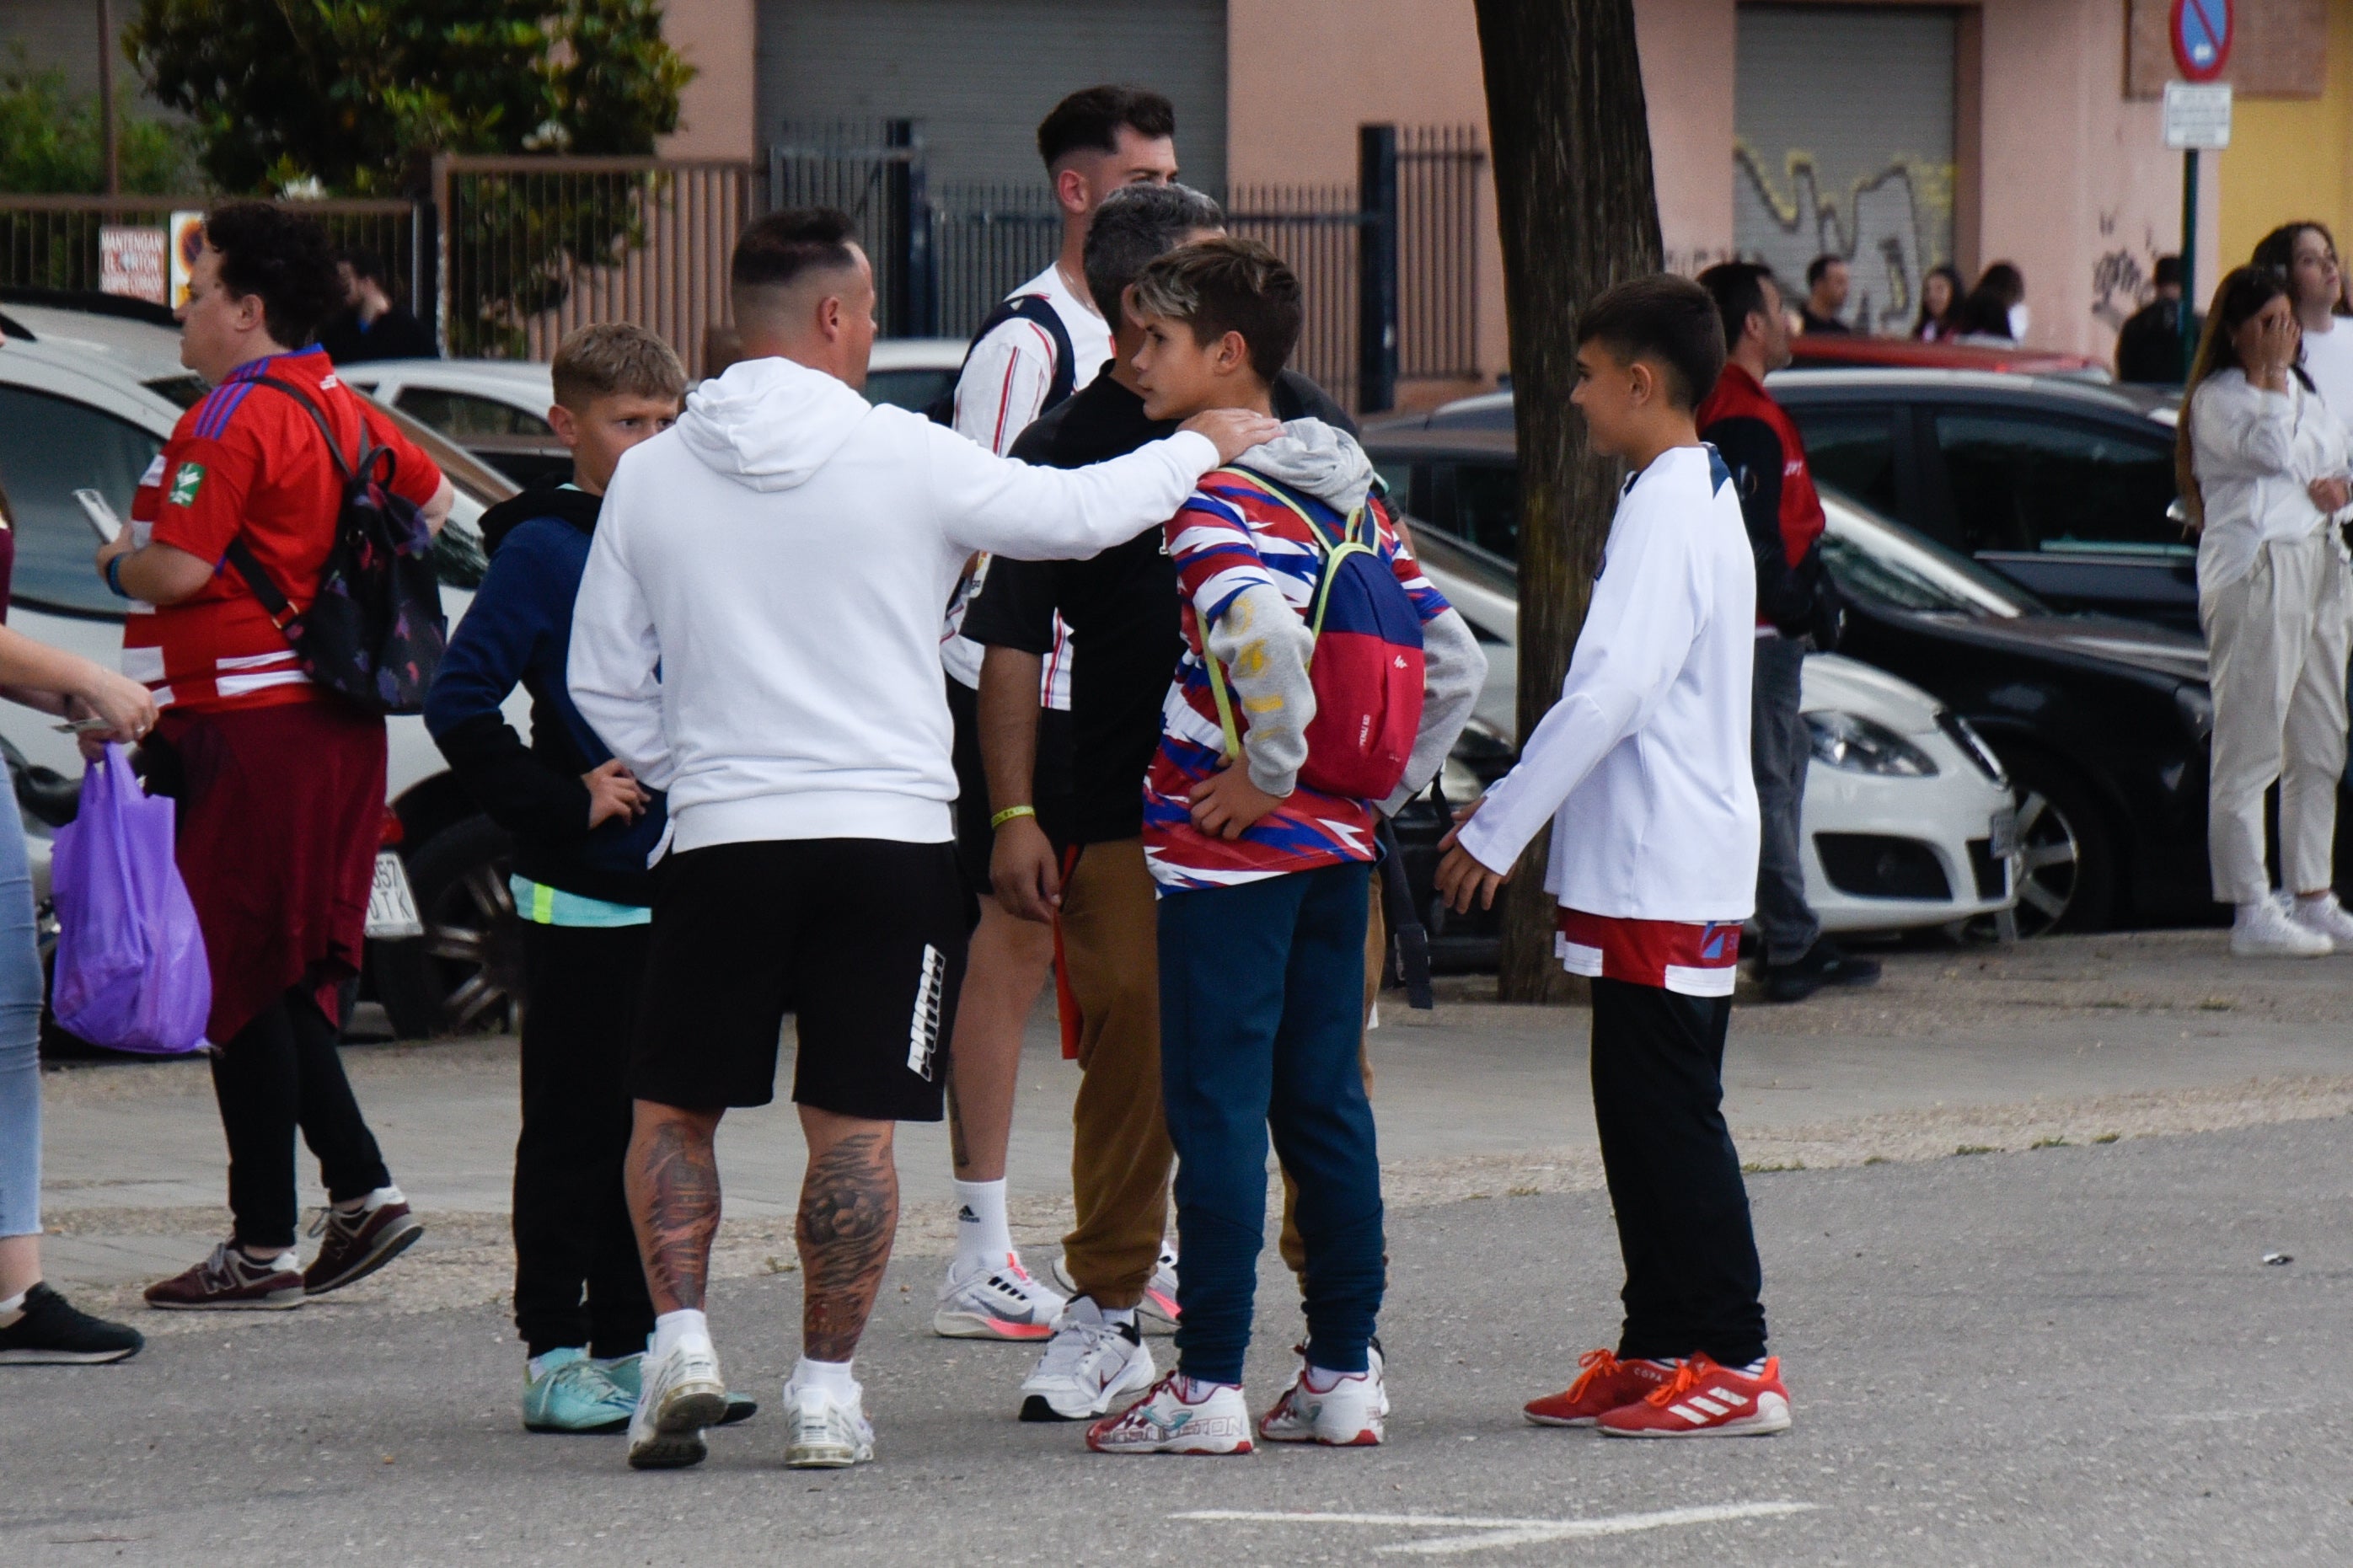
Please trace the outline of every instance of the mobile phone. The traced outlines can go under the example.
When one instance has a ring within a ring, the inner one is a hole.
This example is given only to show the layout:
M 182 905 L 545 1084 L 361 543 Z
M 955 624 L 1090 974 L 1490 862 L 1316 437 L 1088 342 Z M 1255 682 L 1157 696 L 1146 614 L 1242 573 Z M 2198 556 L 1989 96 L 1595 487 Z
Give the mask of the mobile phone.
M 111 544 L 120 537 L 124 524 L 102 493 L 93 489 L 79 489 L 73 491 L 74 498 L 80 507 L 89 524 L 102 544 Z
M 57 732 L 77 734 L 110 731 L 115 727 L 111 721 L 102 718 L 92 717 L 58 724 L 53 727 Z

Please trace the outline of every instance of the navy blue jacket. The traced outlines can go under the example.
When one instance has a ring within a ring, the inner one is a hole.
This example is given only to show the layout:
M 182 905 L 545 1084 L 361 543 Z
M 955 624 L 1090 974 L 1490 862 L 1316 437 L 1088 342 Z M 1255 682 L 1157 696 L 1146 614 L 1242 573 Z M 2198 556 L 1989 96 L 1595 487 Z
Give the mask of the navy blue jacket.
M 490 816 L 516 837 L 514 871 L 529 879 L 569 893 L 625 904 L 651 905 L 654 883 L 646 860 L 664 832 L 665 807 L 659 794 L 639 821 L 608 820 L 592 832 L 587 827 L 590 795 L 580 776 L 609 760 L 610 753 L 575 708 L 567 692 L 566 666 L 574 605 L 601 500 L 575 489 L 551 488 L 530 491 L 489 510 L 481 524 L 491 567 L 450 641 L 427 698 L 425 722 L 459 778 Z M 520 681 L 533 697 L 532 742 L 527 748 L 501 713 L 501 705 Z

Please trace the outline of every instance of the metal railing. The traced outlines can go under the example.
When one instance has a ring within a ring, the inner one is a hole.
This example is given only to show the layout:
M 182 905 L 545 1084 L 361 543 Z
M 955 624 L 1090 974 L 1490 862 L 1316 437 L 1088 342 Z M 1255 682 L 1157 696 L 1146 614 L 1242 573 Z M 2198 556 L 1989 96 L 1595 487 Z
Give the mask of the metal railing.
M 931 336 L 935 320 L 922 144 L 912 120 L 786 125 L 785 140 L 769 147 L 764 211 L 818 205 L 837 208 L 850 216 L 874 270 L 879 327 L 883 336 Z
M 1290 265 L 1300 279 L 1303 318 L 1301 338 L 1290 363 L 1352 412 L 1369 405 L 1362 389 L 1360 342 L 1360 271 L 1367 224 L 1349 186 L 1237 186 L 1230 194 L 1227 214 L 1228 232 L 1263 243 Z M 1369 406 L 1385 406 L 1385 402 L 1370 400 Z
M 1478 378 L 1480 372 L 1478 347 L 1479 205 L 1486 158 L 1476 126 L 1401 128 L 1395 154 L 1398 192 L 1398 375 L 1407 378 Z
M 754 215 L 751 164 L 745 161 L 524 156 L 443 156 L 434 163 L 435 203 L 439 214 L 439 330 L 444 352 L 452 355 L 549 359 L 565 332 L 589 322 L 628 321 L 646 327 L 672 344 L 692 374 L 703 374 L 714 334 L 728 320 L 727 275 L 733 245 Z
M 0 286 L 97 291 L 100 287 L 100 230 L 108 226 L 143 226 L 167 230 L 173 212 L 206 210 L 227 199 L 217 195 L 106 195 L 0 194 Z M 405 277 L 411 309 L 424 316 L 432 300 L 433 269 L 426 251 L 426 216 L 419 205 L 400 199 L 284 199 L 277 205 L 319 218 L 335 246 L 373 251 Z
M 969 337 L 1007 294 L 1052 264 L 1060 249 L 1062 223 L 1060 211 L 1047 185 L 966 185 L 940 186 L 931 213 L 936 309 L 930 329 L 941 336 Z

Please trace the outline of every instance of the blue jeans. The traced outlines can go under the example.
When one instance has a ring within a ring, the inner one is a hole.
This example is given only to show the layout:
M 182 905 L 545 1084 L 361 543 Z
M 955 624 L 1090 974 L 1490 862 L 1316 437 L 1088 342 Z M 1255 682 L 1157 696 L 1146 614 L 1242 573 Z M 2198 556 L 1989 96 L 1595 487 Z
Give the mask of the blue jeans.
M 40 1125 L 39 1029 L 44 984 L 35 925 L 35 911 L 25 837 L 12 793 L 0 802 L 0 1237 L 40 1233 Z
M 1157 904 L 1162 1079 L 1167 1130 L 1178 1159 L 1174 1186 L 1180 1241 L 1178 1355 L 1181 1371 L 1201 1380 L 1240 1383 L 1265 1226 L 1268 1135 L 1297 1186 L 1296 1220 L 1305 1249 L 1304 1288 L 1311 1363 L 1334 1372 L 1362 1373 L 1385 1288 L 1385 1240 L 1375 1128 L 1359 1064 L 1369 865 L 1353 862 L 1228 887 L 1166 894 Z

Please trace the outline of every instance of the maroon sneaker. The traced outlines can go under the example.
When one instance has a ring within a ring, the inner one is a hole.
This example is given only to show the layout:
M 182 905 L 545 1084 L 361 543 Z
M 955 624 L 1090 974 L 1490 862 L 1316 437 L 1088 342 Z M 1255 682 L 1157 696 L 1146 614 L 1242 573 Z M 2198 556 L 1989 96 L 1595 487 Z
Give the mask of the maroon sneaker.
M 142 1293 L 147 1305 L 161 1310 L 287 1310 L 301 1307 L 304 1298 L 302 1276 L 291 1268 L 280 1268 L 274 1262 L 258 1263 L 248 1258 L 233 1238 L 217 1246 L 206 1260 L 176 1276 L 152 1285 Z
M 423 1236 L 424 1227 L 403 1200 L 394 1199 L 348 1216 L 330 1205 L 311 1228 L 312 1234 L 325 1237 L 317 1256 L 301 1277 L 306 1295 L 320 1296 L 364 1278 L 390 1261 Z

